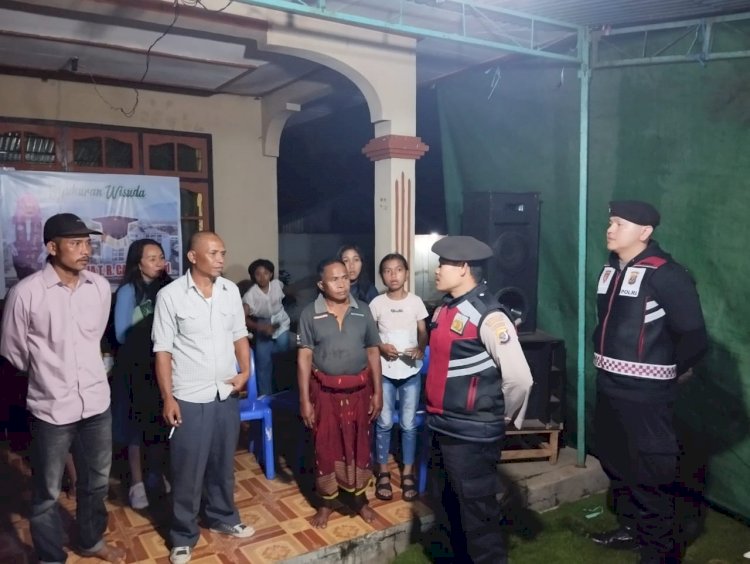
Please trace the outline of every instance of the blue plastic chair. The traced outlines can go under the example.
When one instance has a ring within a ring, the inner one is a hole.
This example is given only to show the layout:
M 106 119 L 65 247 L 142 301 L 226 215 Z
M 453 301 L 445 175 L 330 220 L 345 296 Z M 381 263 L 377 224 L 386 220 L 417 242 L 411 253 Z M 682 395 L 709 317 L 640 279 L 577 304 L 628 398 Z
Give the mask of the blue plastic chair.
M 262 446 L 265 476 L 270 480 L 275 479 L 275 464 L 274 457 L 272 411 L 267 400 L 263 398 L 258 398 L 254 353 L 251 349 L 250 354 L 251 365 L 250 376 L 247 383 L 247 397 L 239 400 L 240 416 L 240 421 L 262 421 L 262 441 L 259 441 Z M 253 434 L 251 429 L 248 449 L 255 454 Z
M 294 457 L 295 457 L 294 463 L 296 466 L 292 467 L 292 460 L 287 460 L 289 466 L 294 468 L 300 473 L 304 466 L 304 450 L 307 431 L 299 416 L 300 412 L 299 391 L 294 389 L 280 391 L 265 397 L 273 411 L 281 411 L 290 413 L 298 419 L 299 432 L 296 441 Z
M 420 404 L 417 409 L 415 420 L 419 438 L 419 444 L 417 456 L 418 469 L 417 484 L 419 494 L 424 494 L 427 488 L 428 469 L 429 461 L 429 434 L 426 425 L 426 412 L 424 404 Z M 424 354 L 423 363 L 419 376 L 424 377 L 427 373 L 429 363 L 430 349 L 427 345 Z M 393 415 L 393 423 L 395 427 L 399 422 L 399 406 L 397 400 Z

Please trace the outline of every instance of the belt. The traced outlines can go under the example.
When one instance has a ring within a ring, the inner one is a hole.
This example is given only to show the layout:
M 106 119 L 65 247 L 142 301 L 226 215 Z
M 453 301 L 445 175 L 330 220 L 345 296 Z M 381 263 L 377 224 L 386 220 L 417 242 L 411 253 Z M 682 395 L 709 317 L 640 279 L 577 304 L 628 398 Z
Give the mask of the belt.
M 594 366 L 607 372 L 622 375 L 639 378 L 659 380 L 670 380 L 677 377 L 677 372 L 676 365 L 664 365 L 641 363 L 622 360 L 609 357 L 594 352 Z

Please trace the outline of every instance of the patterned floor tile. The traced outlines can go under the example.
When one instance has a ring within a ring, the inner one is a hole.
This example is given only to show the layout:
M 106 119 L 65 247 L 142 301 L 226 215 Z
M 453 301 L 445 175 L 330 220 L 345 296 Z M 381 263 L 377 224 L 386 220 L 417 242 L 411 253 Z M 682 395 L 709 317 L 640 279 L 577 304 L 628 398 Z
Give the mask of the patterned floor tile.
M 292 535 L 285 534 L 279 537 L 268 540 L 243 547 L 239 549 L 239 553 L 243 555 L 250 563 L 261 563 L 281 561 L 308 552 L 308 550 L 303 543 L 298 540 Z
M 253 455 L 246 450 L 246 443 L 242 443 L 235 456 L 236 483 L 235 499 L 241 519 L 256 528 L 256 534 L 248 539 L 235 539 L 203 528 L 191 562 L 202 564 L 265 564 L 312 552 L 330 545 L 353 539 L 430 513 L 430 509 L 422 502 L 406 503 L 401 501 L 397 468 L 392 464 L 394 501 L 383 501 L 374 499 L 374 488 L 370 487 L 367 492 L 377 516 L 373 523 L 367 524 L 360 517 L 334 512 L 326 529 L 313 529 L 308 520 L 316 511 L 310 503 L 310 492 L 301 490 L 294 473 L 281 458 L 278 468 L 279 475 L 274 481 L 268 481 Z M 165 536 L 170 511 L 165 499 L 155 499 L 147 510 L 135 511 L 127 505 L 127 494 L 118 477 L 113 477 L 106 506 L 110 516 L 107 535 L 107 540 L 127 550 L 127 561 L 148 564 L 168 564 L 169 552 Z M 0 562 L 23 564 L 36 562 L 31 542 L 28 519 L 30 488 L 28 461 L 0 443 L 0 498 L 11 502 L 0 505 L 0 521 L 8 526 L 0 532 Z M 69 537 L 74 538 L 75 499 L 63 493 L 59 499 L 63 517 Z M 71 564 L 93 564 L 99 560 L 82 557 L 71 551 L 67 562 Z M 301 474 L 302 483 L 309 483 L 309 475 Z

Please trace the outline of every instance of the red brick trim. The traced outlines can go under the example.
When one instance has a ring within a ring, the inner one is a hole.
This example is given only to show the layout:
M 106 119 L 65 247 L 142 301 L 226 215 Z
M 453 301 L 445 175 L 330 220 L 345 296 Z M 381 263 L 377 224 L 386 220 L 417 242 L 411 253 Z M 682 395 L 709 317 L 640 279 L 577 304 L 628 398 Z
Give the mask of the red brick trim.
M 385 159 L 394 158 L 411 159 L 416 160 L 420 158 L 429 150 L 429 146 L 421 141 L 421 138 L 413 136 L 395 135 L 387 135 L 370 140 L 361 152 L 368 157 L 373 162 Z

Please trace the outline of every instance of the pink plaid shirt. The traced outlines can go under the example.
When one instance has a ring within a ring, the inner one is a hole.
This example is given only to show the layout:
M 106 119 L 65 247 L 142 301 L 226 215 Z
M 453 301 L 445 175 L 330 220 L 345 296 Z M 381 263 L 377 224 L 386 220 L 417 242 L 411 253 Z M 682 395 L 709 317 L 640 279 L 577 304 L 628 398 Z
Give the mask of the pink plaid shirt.
M 110 405 L 110 389 L 101 356 L 100 343 L 108 321 L 111 299 L 110 285 L 102 276 L 85 271 L 81 272 L 79 286 L 73 290 L 64 285 L 51 265 L 47 264 L 44 269 L 27 277 L 14 286 L 7 296 L 2 321 L 0 353 L 17 368 L 28 373 L 29 380 L 27 406 L 32 415 L 44 421 L 59 425 L 72 423 L 104 412 Z

